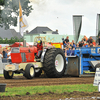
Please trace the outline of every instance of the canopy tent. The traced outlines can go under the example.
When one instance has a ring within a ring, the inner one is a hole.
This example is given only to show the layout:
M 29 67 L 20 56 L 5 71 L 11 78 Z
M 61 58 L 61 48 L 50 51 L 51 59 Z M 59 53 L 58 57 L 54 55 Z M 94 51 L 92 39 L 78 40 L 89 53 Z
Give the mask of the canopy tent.
M 0 47 L 5 47 L 10 45 L 8 44 L 0 44 L 1 46 Z
M 23 42 L 15 42 L 15 43 L 9 46 L 10 47 L 16 47 L 23 46 Z M 26 46 L 29 46 L 31 44 L 26 43 Z

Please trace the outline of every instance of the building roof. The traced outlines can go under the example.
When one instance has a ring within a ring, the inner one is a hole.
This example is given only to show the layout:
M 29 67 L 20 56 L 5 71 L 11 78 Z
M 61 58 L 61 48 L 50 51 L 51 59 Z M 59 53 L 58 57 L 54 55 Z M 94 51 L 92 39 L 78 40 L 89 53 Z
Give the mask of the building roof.
M 52 34 L 58 34 L 58 31 L 53 31 Z
M 7 39 L 11 39 L 11 37 L 15 37 L 22 38 L 22 36 L 13 29 L 9 29 L 5 30 L 5 29 L 0 27 L 0 36 L 2 39 L 7 38 Z
M 46 34 L 46 32 L 52 32 L 52 34 L 59 34 L 55 31 L 52 31 L 50 28 L 46 27 L 37 27 L 30 32 L 27 34 Z

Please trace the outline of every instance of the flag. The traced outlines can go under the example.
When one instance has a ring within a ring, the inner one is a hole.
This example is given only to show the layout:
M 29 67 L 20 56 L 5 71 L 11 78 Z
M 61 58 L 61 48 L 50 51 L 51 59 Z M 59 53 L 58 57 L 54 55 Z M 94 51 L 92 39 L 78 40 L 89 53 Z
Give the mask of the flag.
M 24 17 L 22 13 L 22 8 L 19 0 L 19 30 L 21 35 L 23 36 L 23 32 L 28 26 L 27 22 Z
M 77 43 L 80 35 L 82 23 L 82 15 L 73 15 L 73 23 L 74 35 L 74 39 L 75 43 Z
M 99 38 L 100 34 L 100 14 L 97 14 L 97 18 L 96 27 L 96 36 L 98 36 Z

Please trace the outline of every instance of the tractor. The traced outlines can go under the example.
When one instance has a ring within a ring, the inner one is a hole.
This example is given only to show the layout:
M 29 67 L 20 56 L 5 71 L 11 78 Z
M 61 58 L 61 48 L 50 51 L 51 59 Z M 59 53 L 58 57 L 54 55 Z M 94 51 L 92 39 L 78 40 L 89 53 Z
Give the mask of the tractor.
M 4 78 L 7 79 L 12 79 L 14 74 L 18 74 L 22 73 L 24 77 L 28 79 L 32 79 L 34 77 L 39 77 L 41 74 L 43 69 L 44 73 L 48 76 L 46 77 L 53 78 L 58 78 L 63 76 L 65 72 L 66 68 L 66 61 L 64 53 L 62 49 L 58 48 L 56 48 L 48 43 L 47 42 L 45 37 L 41 37 L 39 36 L 34 38 L 34 46 L 30 47 L 13 47 L 11 50 L 11 58 L 12 62 L 7 63 L 3 63 L 4 67 L 4 68 L 3 72 L 4 71 L 3 75 L 4 73 Z M 37 45 L 38 40 L 41 40 L 42 42 L 43 48 L 39 58 L 36 57 L 38 56 L 36 56 L 38 52 Z

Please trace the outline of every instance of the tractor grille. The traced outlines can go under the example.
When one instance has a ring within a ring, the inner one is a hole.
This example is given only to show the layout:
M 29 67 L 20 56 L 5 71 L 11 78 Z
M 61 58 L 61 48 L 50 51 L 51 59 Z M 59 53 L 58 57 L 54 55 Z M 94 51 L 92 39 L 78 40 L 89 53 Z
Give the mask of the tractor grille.
M 19 48 L 17 47 L 15 47 L 11 49 L 11 53 L 19 53 Z
M 26 62 L 26 58 L 25 53 L 21 53 L 22 61 L 22 62 Z

